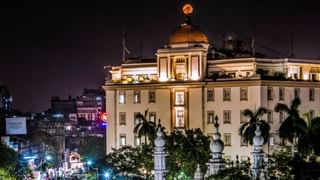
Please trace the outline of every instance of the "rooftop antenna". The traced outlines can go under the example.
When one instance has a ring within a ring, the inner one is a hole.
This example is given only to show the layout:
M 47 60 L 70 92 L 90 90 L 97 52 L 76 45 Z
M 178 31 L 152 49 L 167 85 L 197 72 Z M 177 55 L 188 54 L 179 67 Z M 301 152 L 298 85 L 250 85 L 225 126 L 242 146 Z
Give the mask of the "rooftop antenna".
M 290 32 L 290 58 L 294 58 L 295 56 L 293 50 L 294 52 L 293 47 L 293 42 L 294 44 L 293 39 L 293 32 Z
M 125 44 L 125 33 L 123 29 L 122 32 L 122 50 L 123 48 L 122 55 L 122 62 L 125 62 L 126 57 L 126 53 L 129 54 L 130 54 L 130 52 L 127 48 Z
M 143 56 L 143 34 L 141 31 L 140 38 L 140 57 L 142 60 Z
M 255 57 L 255 23 L 253 23 L 252 26 L 252 32 L 251 43 L 251 47 L 252 57 Z

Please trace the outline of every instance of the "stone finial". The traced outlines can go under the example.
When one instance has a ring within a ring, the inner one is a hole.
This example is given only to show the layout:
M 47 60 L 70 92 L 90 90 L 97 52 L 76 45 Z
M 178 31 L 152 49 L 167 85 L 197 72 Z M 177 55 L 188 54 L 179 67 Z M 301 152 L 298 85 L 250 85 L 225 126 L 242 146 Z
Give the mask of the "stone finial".
M 197 168 L 194 175 L 194 180 L 203 180 L 203 172 L 202 174 L 200 166 L 198 163 Z
M 264 142 L 264 139 L 261 135 L 260 125 L 258 124 L 255 131 L 255 135 L 253 139 L 253 142 L 254 146 L 262 146 Z
M 162 131 L 162 127 L 160 123 L 160 119 L 159 118 L 159 123 L 157 129 L 156 135 L 157 135 L 154 142 L 156 147 L 163 147 L 165 144 L 164 138 L 163 137 L 164 135 Z

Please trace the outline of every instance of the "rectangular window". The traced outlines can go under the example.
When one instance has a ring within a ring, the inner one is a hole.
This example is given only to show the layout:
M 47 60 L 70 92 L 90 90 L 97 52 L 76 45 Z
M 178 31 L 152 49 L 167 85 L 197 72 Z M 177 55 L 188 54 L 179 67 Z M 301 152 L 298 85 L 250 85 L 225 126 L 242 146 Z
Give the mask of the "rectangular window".
M 179 92 L 175 92 L 175 104 L 178 105 L 184 105 L 184 92 L 182 91 L 177 91 Z
M 231 101 L 231 89 L 229 88 L 223 88 L 223 101 Z
M 141 102 L 140 99 L 140 91 L 139 90 L 135 90 L 134 93 L 134 98 L 133 96 L 134 100 L 133 98 L 133 103 L 136 103 L 134 104 L 139 103 Z
M 126 135 L 124 134 L 120 134 L 120 146 L 125 146 L 126 144 Z
M 119 124 L 122 125 L 126 125 L 126 112 L 120 112 L 119 115 Z
M 268 87 L 267 90 L 267 100 L 273 100 L 273 88 L 272 87 Z
M 184 108 L 176 108 L 176 120 L 175 124 L 177 128 L 183 128 L 184 126 Z
M 134 145 L 137 146 L 141 145 L 141 139 L 137 136 L 135 136 L 134 139 Z
M 279 122 L 280 124 L 284 121 L 285 117 L 285 113 L 282 111 L 280 111 L 279 114 Z
M 309 88 L 309 101 L 314 101 L 315 99 L 315 89 L 313 88 Z
M 285 99 L 285 88 L 281 87 L 279 89 L 279 101 L 284 101 Z
M 119 91 L 119 104 L 125 104 L 126 102 L 126 95 L 125 91 Z
M 300 89 L 298 88 L 294 88 L 294 98 L 300 98 Z
M 315 116 L 315 111 L 314 110 L 310 110 L 309 112 L 309 116 L 310 120 L 314 118 Z
M 149 121 L 153 121 L 152 122 L 156 123 L 156 112 L 149 112 Z
M 214 122 L 214 111 L 207 111 L 207 124 L 213 124 Z
M 134 125 L 136 125 L 140 123 L 140 119 L 138 117 L 139 112 L 134 112 Z
M 207 101 L 214 101 L 214 90 L 212 89 L 208 89 L 207 92 Z
M 248 121 L 246 120 L 248 119 L 244 114 L 244 110 L 240 110 L 240 123 L 244 123 Z
M 250 161 L 250 157 L 246 156 L 240 156 L 240 161 L 242 162 L 246 161 Z
M 224 124 L 231 124 L 231 111 L 229 110 L 224 110 L 223 113 L 223 120 Z
M 153 91 L 149 90 L 149 103 L 156 103 L 156 92 L 152 90 Z
M 224 145 L 227 146 L 231 146 L 231 133 L 224 133 L 223 136 Z
M 269 143 L 272 147 L 273 146 L 276 144 L 274 135 L 271 134 L 269 138 Z
M 272 124 L 273 122 L 273 111 L 272 110 L 268 110 L 267 113 L 267 122 Z
M 245 142 L 243 137 L 242 139 L 241 137 L 241 141 L 240 145 L 241 147 L 244 146 L 248 146 L 248 142 Z
M 248 99 L 248 88 L 240 88 L 240 101 L 247 101 Z

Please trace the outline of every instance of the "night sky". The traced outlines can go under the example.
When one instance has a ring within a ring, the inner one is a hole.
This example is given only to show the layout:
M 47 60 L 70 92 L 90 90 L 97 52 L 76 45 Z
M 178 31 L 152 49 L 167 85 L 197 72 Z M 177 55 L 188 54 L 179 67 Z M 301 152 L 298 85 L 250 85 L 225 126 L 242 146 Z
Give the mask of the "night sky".
M 129 0 L 74 1 L 70 0 L 62 1 L 36 1 L 22 2 L 11 0 L 1 0 L 0 8 L 0 85 L 6 85 L 12 92 L 14 100 L 14 108 L 23 110 L 40 112 L 49 108 L 51 96 L 59 96 L 66 99 L 68 95 L 76 96 L 81 94 L 83 88 L 98 88 L 103 85 L 105 76 L 104 66 L 119 64 L 122 58 L 121 31 L 125 29 L 126 43 L 133 56 L 139 56 L 141 40 L 143 49 L 142 53 L 143 57 L 153 57 L 157 49 L 165 45 L 171 32 L 180 24 L 184 22 L 181 10 L 184 0 Z M 254 32 L 256 42 L 262 45 L 258 50 L 272 57 L 283 57 L 290 54 L 290 33 L 293 32 L 293 41 L 294 53 L 297 58 L 303 58 L 320 59 L 320 6 L 317 1 L 269 0 L 193 0 L 194 12 L 192 16 L 192 23 L 201 27 L 207 34 L 212 45 L 219 46 L 223 33 L 237 33 L 240 38 L 249 38 Z

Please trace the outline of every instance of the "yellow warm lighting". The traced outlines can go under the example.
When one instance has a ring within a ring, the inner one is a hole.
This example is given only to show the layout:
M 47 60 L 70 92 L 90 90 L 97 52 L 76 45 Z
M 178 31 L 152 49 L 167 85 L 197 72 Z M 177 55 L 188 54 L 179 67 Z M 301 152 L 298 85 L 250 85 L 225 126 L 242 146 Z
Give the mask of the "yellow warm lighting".
M 303 77 L 304 80 L 308 80 L 309 78 L 309 74 L 304 74 Z
M 199 76 L 193 76 L 192 75 L 191 80 L 199 80 Z
M 184 14 L 187 15 L 191 14 L 193 12 L 193 8 L 191 4 L 185 4 L 182 9 Z
M 168 81 L 168 78 L 166 77 L 160 77 L 159 80 L 160 82 L 164 82 Z

